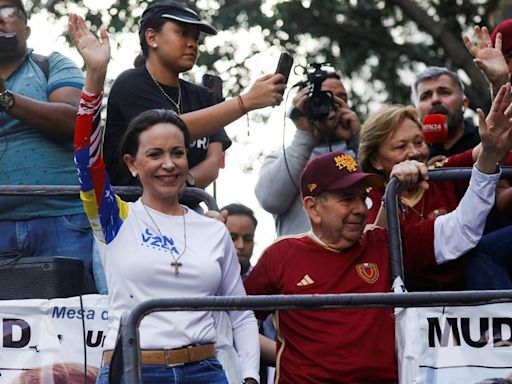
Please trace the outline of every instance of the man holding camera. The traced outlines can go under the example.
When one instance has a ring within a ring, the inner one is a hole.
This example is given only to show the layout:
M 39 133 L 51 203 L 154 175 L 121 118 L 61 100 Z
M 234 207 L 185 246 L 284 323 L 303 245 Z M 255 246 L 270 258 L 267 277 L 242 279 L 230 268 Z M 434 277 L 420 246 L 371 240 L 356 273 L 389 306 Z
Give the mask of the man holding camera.
M 361 125 L 358 116 L 349 108 L 347 93 L 339 75 L 334 72 L 323 72 L 318 77 L 322 93 L 317 99 L 315 91 L 310 97 L 310 88 L 306 86 L 299 90 L 293 101 L 293 107 L 290 116 L 297 129 L 295 136 L 290 144 L 285 150 L 268 155 L 263 162 L 255 189 L 256 196 L 261 206 L 268 212 L 275 216 L 277 236 L 307 232 L 310 228 L 310 223 L 302 207 L 299 187 L 301 174 L 308 160 L 321 154 L 338 150 L 357 152 L 358 142 L 358 133 Z M 320 72 L 318 66 L 314 73 Z
M 55 52 L 47 57 L 34 54 L 26 44 L 31 31 L 27 23 L 27 15 L 22 0 L 0 0 L 0 125 L 2 129 L 0 136 L 0 185 L 77 185 L 76 171 L 72 162 L 74 125 L 83 83 L 83 73 L 69 58 Z M 26 195 L 22 196 L 4 196 L 0 200 L 0 251 L 10 250 L 25 256 L 68 256 L 82 259 L 91 268 L 92 233 L 80 201 L 76 196 Z

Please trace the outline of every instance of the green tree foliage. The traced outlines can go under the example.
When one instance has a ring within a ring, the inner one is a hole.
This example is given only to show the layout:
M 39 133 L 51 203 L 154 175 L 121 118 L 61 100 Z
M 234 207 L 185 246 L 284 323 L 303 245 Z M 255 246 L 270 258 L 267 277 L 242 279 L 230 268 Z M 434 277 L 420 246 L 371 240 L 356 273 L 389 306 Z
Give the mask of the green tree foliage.
M 472 33 L 472 25 L 485 25 L 491 28 L 501 20 L 492 18 L 506 0 L 422 0 L 205 0 L 195 2 L 204 17 L 220 29 L 235 32 L 255 28 L 255 38 L 264 38 L 267 43 L 293 53 L 297 61 L 303 64 L 310 62 L 328 62 L 341 70 L 352 86 L 352 101 L 364 117 L 373 103 L 409 103 L 411 75 L 428 66 L 446 66 L 459 72 L 467 85 L 467 93 L 473 106 L 487 107 L 489 103 L 488 85 L 463 45 L 462 38 L 463 33 Z M 138 19 L 149 1 L 121 0 L 110 0 L 109 11 L 88 10 L 86 17 L 95 27 L 107 23 L 111 33 L 136 32 Z M 247 71 L 244 67 L 244 60 L 233 60 L 237 49 L 234 43 L 227 42 L 200 57 L 200 63 L 212 69 L 217 60 L 227 61 L 232 70 L 222 71 L 222 77 L 232 85 L 228 88 L 233 92 L 238 92 L 238 84 L 245 86 L 247 82 Z M 57 18 L 66 16 L 71 2 L 63 0 L 33 0 L 27 6 L 34 13 L 45 7 Z M 85 1 L 80 0 L 72 4 L 83 6 Z
M 467 93 L 473 106 L 488 106 L 489 100 L 488 85 L 463 45 L 462 38 L 463 33 L 471 33 L 471 27 L 477 24 L 492 27 L 491 17 L 498 7 L 500 1 L 486 0 L 477 1 L 433 0 L 424 1 L 406 0 L 326 0 L 274 1 L 275 5 L 265 12 L 265 1 L 253 0 L 226 0 L 221 2 L 220 11 L 214 20 L 220 28 L 246 28 L 260 24 L 269 44 L 279 45 L 290 52 L 297 52 L 306 40 L 317 40 L 317 45 L 309 45 L 306 54 L 307 62 L 320 61 L 329 62 L 342 71 L 345 76 L 364 85 L 354 88 L 352 98 L 361 113 L 366 114 L 366 106 L 373 101 L 393 103 L 410 103 L 410 89 L 405 83 L 411 84 L 410 74 L 415 73 L 427 66 L 446 66 L 460 72 L 467 85 Z

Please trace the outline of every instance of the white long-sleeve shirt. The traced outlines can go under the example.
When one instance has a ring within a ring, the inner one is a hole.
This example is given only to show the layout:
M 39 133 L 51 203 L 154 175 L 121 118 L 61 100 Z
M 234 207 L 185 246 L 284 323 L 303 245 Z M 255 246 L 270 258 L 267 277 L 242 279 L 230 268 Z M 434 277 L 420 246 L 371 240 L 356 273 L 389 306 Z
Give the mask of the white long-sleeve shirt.
M 494 204 L 495 200 L 496 183 L 501 176 L 501 172 L 494 174 L 485 174 L 481 172 L 474 165 L 468 188 L 456 209 L 448 214 L 440 216 L 435 220 L 434 227 L 434 246 L 436 261 L 440 264 L 457 258 L 476 246 L 482 236 L 488 215 Z

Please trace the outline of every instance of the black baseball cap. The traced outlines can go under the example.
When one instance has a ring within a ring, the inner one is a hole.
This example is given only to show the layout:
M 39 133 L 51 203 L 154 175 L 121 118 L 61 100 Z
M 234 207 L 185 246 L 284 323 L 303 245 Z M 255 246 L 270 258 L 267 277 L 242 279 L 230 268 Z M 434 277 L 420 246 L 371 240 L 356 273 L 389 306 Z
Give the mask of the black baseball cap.
M 201 20 L 197 12 L 186 6 L 185 4 L 174 1 L 163 1 L 159 2 L 153 3 L 143 12 L 140 23 L 140 31 L 145 30 L 152 21 L 159 18 L 165 18 L 189 24 L 196 25 L 201 32 L 210 35 L 216 35 L 217 31 L 213 26 Z

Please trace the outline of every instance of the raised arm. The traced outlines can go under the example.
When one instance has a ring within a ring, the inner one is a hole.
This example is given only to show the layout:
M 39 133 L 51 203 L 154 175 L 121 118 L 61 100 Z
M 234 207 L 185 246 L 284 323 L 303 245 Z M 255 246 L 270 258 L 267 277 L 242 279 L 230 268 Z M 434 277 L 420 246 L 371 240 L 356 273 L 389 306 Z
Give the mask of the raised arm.
M 474 62 L 482 71 L 490 83 L 493 98 L 497 94 L 501 86 L 509 82 L 510 78 L 509 70 L 501 49 L 502 47 L 502 37 L 501 32 L 497 34 L 494 47 L 487 27 L 474 26 L 474 30 L 476 38 L 476 44 L 473 43 L 468 35 L 463 35 L 463 40 L 466 47 L 474 58 Z
M 220 129 L 236 120 L 248 112 L 257 109 L 280 104 L 283 98 L 282 93 L 287 86 L 283 84 L 284 78 L 280 73 L 273 75 L 266 75 L 258 79 L 252 86 L 248 92 L 239 96 L 200 110 L 187 113 L 180 116 L 188 126 L 192 139 L 197 139 L 203 137 L 212 135 Z
M 86 75 L 84 90 L 90 93 L 98 95 L 103 92 L 104 83 L 108 64 L 110 60 L 110 44 L 107 32 L 103 27 L 100 31 L 100 39 L 96 38 L 87 27 L 83 18 L 75 14 L 69 14 L 68 32 L 73 43 L 83 59 L 87 70 Z
M 500 88 L 492 105 L 487 118 L 481 109 L 476 109 L 479 116 L 479 132 L 481 139 L 482 148 L 476 161 L 476 166 L 481 172 L 488 173 L 492 173 L 496 172 L 496 165 L 505 158 L 512 146 L 512 112 L 511 97 L 510 93 L 512 84 L 508 83 Z
M 104 165 L 101 153 L 101 147 L 102 133 L 100 125 L 100 111 L 103 95 L 103 88 L 107 65 L 110 58 L 110 48 L 108 36 L 105 30 L 101 31 L 99 40 L 90 32 L 82 18 L 72 13 L 69 17 L 68 30 L 72 41 L 84 60 L 87 69 L 84 89 L 82 93 L 78 113 L 76 119 L 74 148 L 75 152 L 75 162 L 77 167 L 81 189 L 80 196 L 95 236 L 100 242 L 109 243 L 116 235 L 127 213 L 126 204 L 115 196 L 111 188 L 109 178 Z
M 472 173 L 469 187 L 455 211 L 437 218 L 434 227 L 435 234 L 434 245 L 437 263 L 441 263 L 457 258 L 475 246 L 482 236 L 487 216 L 495 202 L 495 196 L 496 184 L 500 175 L 498 163 L 512 147 L 512 107 L 510 103 L 510 83 L 501 87 L 491 107 L 489 114 L 486 119 L 482 110 L 478 109 L 479 119 L 479 130 L 482 146 L 481 150 Z

